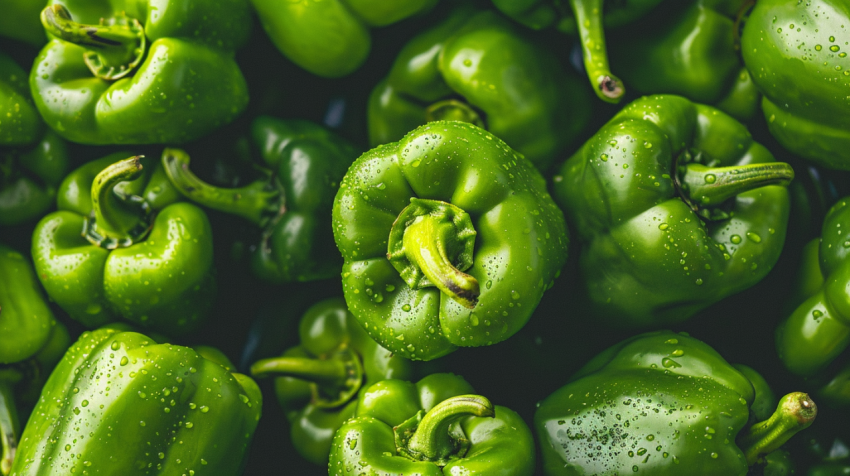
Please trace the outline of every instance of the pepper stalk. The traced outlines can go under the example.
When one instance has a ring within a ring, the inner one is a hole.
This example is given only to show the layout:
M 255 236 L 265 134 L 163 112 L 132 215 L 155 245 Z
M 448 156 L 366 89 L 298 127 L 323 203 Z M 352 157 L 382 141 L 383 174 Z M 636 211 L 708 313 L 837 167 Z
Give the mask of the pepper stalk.
M 778 449 L 793 436 L 798 432 L 807 428 L 813 423 L 817 415 L 817 406 L 806 393 L 794 392 L 783 397 L 780 401 L 774 414 L 766 420 L 753 425 L 738 436 L 738 444 L 744 453 L 750 466 L 754 465 L 761 457 Z
M 609 65 L 603 26 L 603 0 L 570 0 L 570 4 L 574 13 L 581 44 L 586 73 L 598 97 L 608 103 L 618 103 L 625 94 L 625 88 L 621 80 L 611 73 Z

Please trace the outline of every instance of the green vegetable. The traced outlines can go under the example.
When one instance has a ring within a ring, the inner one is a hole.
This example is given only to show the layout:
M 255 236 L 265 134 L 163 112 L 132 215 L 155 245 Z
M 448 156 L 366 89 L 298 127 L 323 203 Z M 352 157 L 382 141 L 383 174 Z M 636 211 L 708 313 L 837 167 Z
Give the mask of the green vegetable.
M 45 2 L 38 0 L 4 0 L 3 5 L 3 15 L 0 15 L 0 36 L 22 41 L 38 47 L 42 46 L 46 41 L 44 31 L 39 21 L 39 15 L 41 11 L 45 6 Z
M 539 406 L 535 416 L 535 428 L 541 442 L 545 475 L 628 474 L 635 472 L 649 476 L 682 475 L 684 470 L 690 476 L 745 476 L 750 468 L 782 445 L 792 436 L 812 423 L 817 413 L 815 403 L 805 393 L 791 393 L 782 398 L 772 415 L 762 416 L 755 406 L 760 398 L 757 393 L 761 385 L 752 383 L 746 375 L 729 364 L 712 348 L 697 339 L 667 331 L 658 331 L 630 338 L 600 353 L 571 378 L 569 383 L 545 399 Z M 750 407 L 758 422 L 750 420 Z
M 401 51 L 386 79 L 376 86 L 370 96 L 368 114 L 370 142 L 375 146 L 399 140 L 410 130 L 429 121 L 440 120 L 459 120 L 483 127 L 502 139 L 544 171 L 559 153 L 571 145 L 588 121 L 590 111 L 589 102 L 577 78 L 567 74 L 553 55 L 494 12 L 459 8 L 445 21 L 413 38 Z
M 769 150 L 754 141 L 744 126 L 713 107 L 696 104 L 677 96 L 651 96 L 637 100 L 622 110 L 561 167 L 553 185 L 555 198 L 565 212 L 582 245 L 579 268 L 598 316 L 620 326 L 649 326 L 683 321 L 715 302 L 754 285 L 770 271 L 780 255 L 785 238 L 790 205 L 786 187 L 795 174 L 788 164 L 775 162 Z
M 275 376 L 275 388 L 278 399 L 291 425 L 291 439 L 297 451 L 308 460 L 318 465 L 327 465 L 333 434 L 343 423 L 354 415 L 358 395 L 372 383 L 391 378 L 407 379 L 411 377 L 412 369 L 409 362 L 381 347 L 367 335 L 347 310 L 343 299 L 335 298 L 318 302 L 306 312 L 299 325 L 300 345 L 286 350 L 281 357 L 260 360 L 251 366 L 251 374 L 258 377 Z
M 208 474 L 235 476 L 241 474 L 244 458 L 261 413 L 262 396 L 255 382 L 248 377 L 231 371 L 233 367 L 219 351 L 206 348 L 193 349 L 169 344 L 158 344 L 145 335 L 108 328 L 85 333 L 73 344 L 47 381 L 38 404 L 26 426 L 11 474 L 15 476 L 85 474 L 157 475 Z
M 439 121 L 419 127 L 399 141 L 370 150 L 355 161 L 344 178 L 333 207 L 333 225 L 336 242 L 345 261 L 342 272 L 344 294 L 349 309 L 372 338 L 392 352 L 414 360 L 431 360 L 463 347 L 491 345 L 508 338 L 522 328 L 566 261 L 568 238 L 562 214 L 547 193 L 544 180 L 531 163 L 487 131 L 467 123 Z
M 251 266 L 255 275 L 269 282 L 278 283 L 324 279 L 338 276 L 342 261 L 335 247 L 329 217 L 338 186 L 348 167 L 357 155 L 355 148 L 345 140 L 310 122 L 294 120 L 285 121 L 268 117 L 255 119 L 250 134 L 268 171 L 264 170 L 266 178 L 240 188 L 222 189 L 203 182 L 189 170 L 189 156 L 183 152 L 164 155 L 164 168 L 174 186 L 186 197 L 204 206 L 243 217 L 263 229 L 251 258 Z
M 160 167 L 143 167 L 139 156 L 118 161 L 129 154 L 119 152 L 80 167 L 66 178 L 59 190 L 58 211 L 43 218 L 33 232 L 32 253 L 38 275 L 49 296 L 74 319 L 91 328 L 120 319 L 126 319 L 141 327 L 171 335 L 184 334 L 196 328 L 212 306 L 215 286 L 211 227 L 205 213 L 193 204 L 175 202 L 180 198 Z
M 461 377 L 451 374 L 433 374 L 415 383 L 399 380 L 384 380 L 369 387 L 360 397 L 355 418 L 349 420 L 335 433 L 328 467 L 330 476 L 354 474 L 369 476 L 396 474 L 429 476 L 452 475 L 502 475 L 509 476 L 532 475 L 534 471 L 535 448 L 531 432 L 523 420 L 510 409 L 492 404 L 487 398 L 474 394 L 472 387 Z
M 36 59 L 30 76 L 30 84 L 37 108 L 47 124 L 66 139 L 84 144 L 132 144 L 185 142 L 198 138 L 231 121 L 246 107 L 248 100 L 247 85 L 233 57 L 234 51 L 247 40 L 251 24 L 249 7 L 246 0 L 220 0 L 212 3 L 195 0 L 138 1 L 114 0 L 62 0 L 62 4 L 53 2 L 42 12 L 42 22 L 52 38 Z

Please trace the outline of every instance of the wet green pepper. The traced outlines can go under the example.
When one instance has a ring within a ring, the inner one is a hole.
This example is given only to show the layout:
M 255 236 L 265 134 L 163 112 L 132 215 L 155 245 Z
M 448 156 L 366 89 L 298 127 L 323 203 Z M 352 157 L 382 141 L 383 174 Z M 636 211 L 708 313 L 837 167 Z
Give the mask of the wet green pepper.
M 651 96 L 637 100 L 622 110 L 561 167 L 554 179 L 554 195 L 583 246 L 579 265 L 590 299 L 599 317 L 619 326 L 636 327 L 683 321 L 711 304 L 754 285 L 769 272 L 777 260 L 784 244 L 790 205 L 786 187 L 795 174 L 789 164 L 777 163 L 765 147 L 755 142 L 743 125 L 715 108 L 693 103 L 679 96 Z
M 579 80 L 565 71 L 554 56 L 541 44 L 536 43 L 495 12 L 459 8 L 444 22 L 412 39 L 401 51 L 386 79 L 376 86 L 369 99 L 368 116 L 370 142 L 374 146 L 396 141 L 419 125 L 436 120 L 459 120 L 472 123 L 485 128 L 506 142 L 542 170 L 547 169 L 556 156 L 570 146 L 589 119 L 590 107 Z
M 634 472 L 648 476 L 687 475 L 692 476 L 743 476 L 766 455 L 776 450 L 797 432 L 811 425 L 817 413 L 815 403 L 805 393 L 791 393 L 781 399 L 773 414 L 763 418 L 753 406 L 760 400 L 757 386 L 710 347 L 697 339 L 667 331 L 658 331 L 630 338 L 600 353 L 571 378 L 569 383 L 545 399 L 535 413 L 535 427 L 541 442 L 545 475 L 630 474 Z
M 375 382 L 391 378 L 406 379 L 412 376 L 411 363 L 381 347 L 367 335 L 349 312 L 341 297 L 318 302 L 306 312 L 299 325 L 300 345 L 289 349 L 279 357 L 260 360 L 252 365 L 251 372 L 255 377 L 276 376 L 275 389 L 278 399 L 291 425 L 291 437 L 297 451 L 308 460 L 317 465 L 326 465 L 334 433 L 345 421 L 354 416 L 358 395 Z
M 370 150 L 355 161 L 344 178 L 333 207 L 334 238 L 345 261 L 342 272 L 344 294 L 348 307 L 369 335 L 388 350 L 414 360 L 431 360 L 463 347 L 491 345 L 508 338 L 522 328 L 566 261 L 568 238 L 562 213 L 547 193 L 544 180 L 531 163 L 487 131 L 468 123 L 440 121 L 420 126 L 400 141 Z
M 32 241 L 32 253 L 38 275 L 49 296 L 73 318 L 91 328 L 123 318 L 136 325 L 169 335 L 183 334 L 197 327 L 213 305 L 215 286 L 211 227 L 205 213 L 195 205 L 177 202 L 180 197 L 157 162 L 143 169 L 139 156 L 120 161 L 129 154 L 119 152 L 80 167 L 66 178 L 59 190 L 58 211 L 44 217 L 35 228 Z

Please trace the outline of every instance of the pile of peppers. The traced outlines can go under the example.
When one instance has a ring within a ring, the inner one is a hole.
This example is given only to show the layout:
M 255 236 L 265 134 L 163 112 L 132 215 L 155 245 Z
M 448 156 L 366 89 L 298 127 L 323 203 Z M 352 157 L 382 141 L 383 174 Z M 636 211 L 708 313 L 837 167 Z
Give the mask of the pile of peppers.
M 0 8 L 0 476 L 228 476 L 274 474 L 360 476 L 790 476 L 850 475 L 850 5 L 846 0 L 110 0 L 7 0 Z

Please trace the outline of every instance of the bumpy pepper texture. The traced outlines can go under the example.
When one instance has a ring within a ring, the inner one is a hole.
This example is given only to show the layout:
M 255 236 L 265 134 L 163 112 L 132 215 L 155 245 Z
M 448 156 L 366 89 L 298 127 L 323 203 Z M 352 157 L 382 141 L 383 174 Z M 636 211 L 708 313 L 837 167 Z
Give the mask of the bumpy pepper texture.
M 784 243 L 790 204 L 786 187 L 794 175 L 789 164 L 775 162 L 769 150 L 754 141 L 744 125 L 712 107 L 695 104 L 678 96 L 649 96 L 635 101 L 620 112 L 563 165 L 554 180 L 554 195 L 583 246 L 579 266 L 597 315 L 615 325 L 644 326 L 683 321 L 715 302 L 754 285 L 769 272 L 778 259 Z
M 566 261 L 568 238 L 562 214 L 548 194 L 543 178 L 530 162 L 487 131 L 467 123 L 438 121 L 419 127 L 398 142 L 385 145 L 363 154 L 349 169 L 338 192 L 333 209 L 334 238 L 345 261 L 342 272 L 343 288 L 348 307 L 370 336 L 390 351 L 415 360 L 430 360 L 452 352 L 456 347 L 490 345 L 506 339 L 523 327 Z
M 164 2 L 142 1 L 62 0 L 51 2 L 42 14 L 42 21 L 52 38 L 36 59 L 30 77 L 30 84 L 36 105 L 47 124 L 66 139 L 84 144 L 120 144 L 179 143 L 198 138 L 231 121 L 246 107 L 248 100 L 247 85 L 234 59 L 234 51 L 246 41 L 251 27 L 250 10 L 246 0 L 168 0 Z

